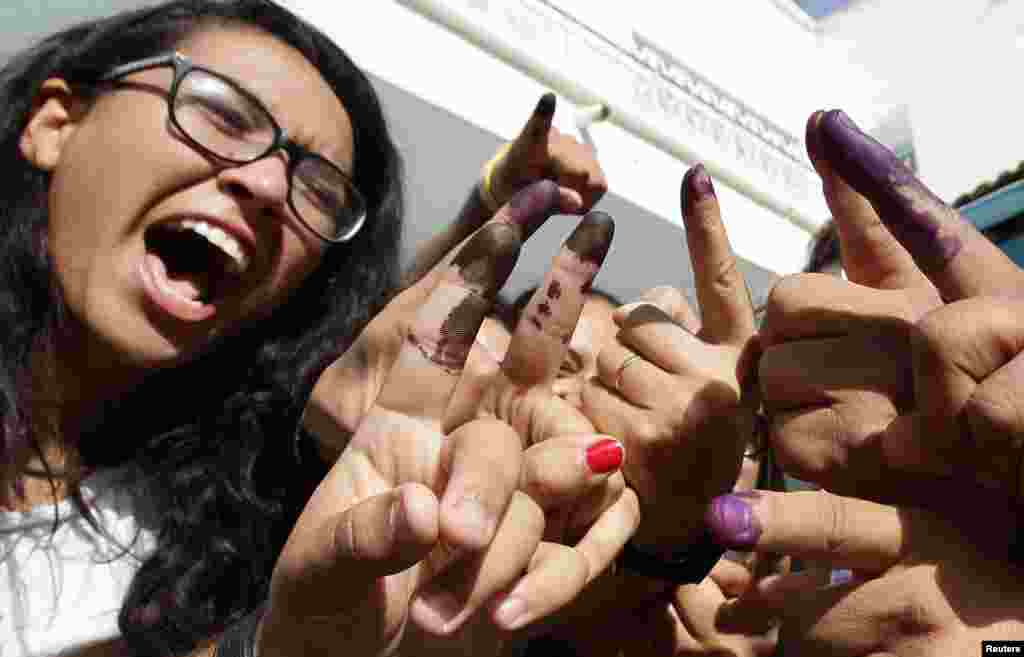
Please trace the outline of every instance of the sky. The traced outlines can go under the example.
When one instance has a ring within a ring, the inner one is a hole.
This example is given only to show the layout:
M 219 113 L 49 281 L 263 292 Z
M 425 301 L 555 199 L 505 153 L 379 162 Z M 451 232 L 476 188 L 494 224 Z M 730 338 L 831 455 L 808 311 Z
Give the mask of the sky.
M 814 18 L 821 18 L 843 8 L 850 3 L 850 0 L 796 0 L 797 4 L 807 13 Z

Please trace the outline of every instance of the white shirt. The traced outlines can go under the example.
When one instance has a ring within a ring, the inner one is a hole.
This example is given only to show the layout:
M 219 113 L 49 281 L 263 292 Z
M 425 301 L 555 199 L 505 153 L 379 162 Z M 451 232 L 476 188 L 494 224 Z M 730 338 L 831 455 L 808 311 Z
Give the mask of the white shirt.
M 155 536 L 151 526 L 139 521 L 138 507 L 120 484 L 124 472 L 106 471 L 91 476 L 82 483 L 82 495 L 104 533 L 97 532 L 77 510 L 70 500 L 63 500 L 56 506 L 44 505 L 25 512 L 0 512 L 0 657 L 50 657 L 118 636 L 117 618 L 124 596 L 137 569 L 154 548 Z M 55 511 L 59 524 L 54 532 Z

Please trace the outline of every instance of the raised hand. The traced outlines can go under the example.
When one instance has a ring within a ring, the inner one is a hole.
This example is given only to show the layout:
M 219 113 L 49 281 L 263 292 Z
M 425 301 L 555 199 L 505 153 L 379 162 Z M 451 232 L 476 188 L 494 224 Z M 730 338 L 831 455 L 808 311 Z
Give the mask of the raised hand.
M 771 293 L 761 334 L 764 351 L 759 371 L 765 407 L 772 419 L 772 440 L 782 465 L 793 474 L 836 491 L 876 499 L 904 499 L 915 491 L 930 490 L 930 485 L 913 486 L 898 454 L 887 452 L 881 437 L 890 425 L 917 408 L 911 352 L 917 322 L 936 307 L 964 296 L 1013 294 L 1020 287 L 1024 274 L 1003 254 L 920 183 L 891 152 L 858 130 L 842 112 L 815 113 L 808 121 L 807 148 L 822 181 L 825 194 L 839 231 L 843 264 L 850 282 L 824 275 L 808 274 L 784 278 Z
M 701 321 L 698 325 L 681 292 L 656 288 L 646 301 L 620 308 L 615 317 L 620 329 L 616 342 L 604 346 L 598 358 L 599 380 L 583 391 L 583 410 L 600 431 L 624 438 L 630 457 L 623 472 L 641 499 L 644 517 L 634 541 L 655 553 L 683 550 L 698 536 L 707 502 L 714 496 L 732 489 L 739 473 L 743 452 L 753 435 L 756 404 L 745 376 L 752 368 L 754 321 L 749 294 L 728 242 L 711 180 L 700 164 L 689 171 L 682 182 L 682 205 L 689 249 L 694 266 Z
M 881 446 L 887 462 L 893 466 L 919 472 L 951 476 L 1002 492 L 1020 504 L 1024 504 L 1024 367 L 1024 300 L 1001 297 L 975 297 L 956 302 L 932 311 L 918 323 L 913 342 L 915 409 L 898 418 L 881 434 Z
M 782 617 L 780 641 L 787 655 L 931 657 L 978 654 L 983 640 L 1024 640 L 1024 572 L 1007 561 L 1004 548 L 985 538 L 989 528 L 1003 534 L 1008 524 L 1016 521 L 1016 514 L 992 497 L 964 495 L 944 500 L 948 506 L 970 506 L 975 518 L 982 513 L 986 519 L 969 528 L 932 512 L 883 505 L 823 492 L 777 493 L 758 491 L 715 499 L 707 518 L 710 528 L 722 543 L 736 548 L 781 553 L 853 570 L 853 579 L 846 583 L 823 586 L 806 573 L 775 576 L 759 581 L 740 598 L 747 616 Z
M 552 125 L 556 107 L 556 96 L 548 92 L 539 101 L 531 116 L 516 139 L 509 145 L 506 154 L 495 163 L 490 179 L 491 192 L 497 205 L 502 204 L 522 188 L 538 180 L 547 179 L 555 182 L 570 193 L 583 212 L 593 207 L 607 191 L 608 184 L 592 147 L 562 133 Z
M 345 353 L 325 370 L 314 388 L 303 419 L 304 426 L 315 436 L 326 456 L 333 461 L 345 446 L 361 420 L 373 404 L 421 308 L 450 266 L 457 250 L 446 256 L 425 276 L 393 299 L 369 324 Z M 526 241 L 549 217 L 563 210 L 565 199 L 553 182 L 543 181 L 523 189 L 488 222 L 487 226 L 507 226 L 518 232 L 521 240 Z
M 362 419 L 351 441 L 304 509 L 277 564 L 259 636 L 260 655 L 318 654 L 343 648 L 354 654 L 390 654 L 400 647 L 410 615 L 425 624 L 458 622 L 518 578 L 531 562 L 544 530 L 543 511 L 525 495 L 517 492 L 522 460 L 521 440 L 509 426 L 494 420 L 476 421 L 446 435 L 441 430 L 443 416 L 476 333 L 496 293 L 513 269 L 522 240 L 517 225 L 498 223 L 480 230 L 436 277 L 435 286 L 417 312 L 376 400 Z M 440 588 L 436 580 L 443 572 L 450 576 Z

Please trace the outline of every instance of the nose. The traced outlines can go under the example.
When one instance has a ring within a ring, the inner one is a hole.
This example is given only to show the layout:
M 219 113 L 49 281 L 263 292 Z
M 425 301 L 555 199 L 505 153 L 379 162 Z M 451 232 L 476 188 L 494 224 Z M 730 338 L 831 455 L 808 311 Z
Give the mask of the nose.
M 288 186 L 286 163 L 279 157 L 266 157 L 256 161 L 223 169 L 218 176 L 218 182 L 226 191 L 234 196 L 242 203 L 258 209 L 273 209 L 283 207 L 287 200 Z

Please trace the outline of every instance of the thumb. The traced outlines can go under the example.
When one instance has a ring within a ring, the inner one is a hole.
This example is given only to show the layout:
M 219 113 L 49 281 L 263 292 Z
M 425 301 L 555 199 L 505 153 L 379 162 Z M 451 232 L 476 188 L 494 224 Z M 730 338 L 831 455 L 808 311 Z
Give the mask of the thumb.
M 899 509 L 855 498 L 840 497 L 823 491 L 782 493 L 758 490 L 728 494 L 715 498 L 709 507 L 705 520 L 713 536 L 721 545 L 734 549 L 784 554 L 803 559 L 829 563 L 835 566 L 881 573 L 899 560 L 903 551 L 905 517 Z
M 439 534 L 439 504 L 435 495 L 423 484 L 410 483 L 369 498 L 334 516 L 314 524 L 314 529 L 306 532 L 294 531 L 275 569 L 274 580 L 275 598 L 285 597 L 283 603 L 292 615 L 321 616 L 335 614 L 351 615 L 373 600 L 387 608 L 387 602 L 373 594 L 385 590 L 376 584 L 380 578 L 404 571 L 426 557 L 436 545 Z M 315 510 L 316 506 L 310 505 L 306 511 Z M 330 505 L 318 505 L 322 509 Z

